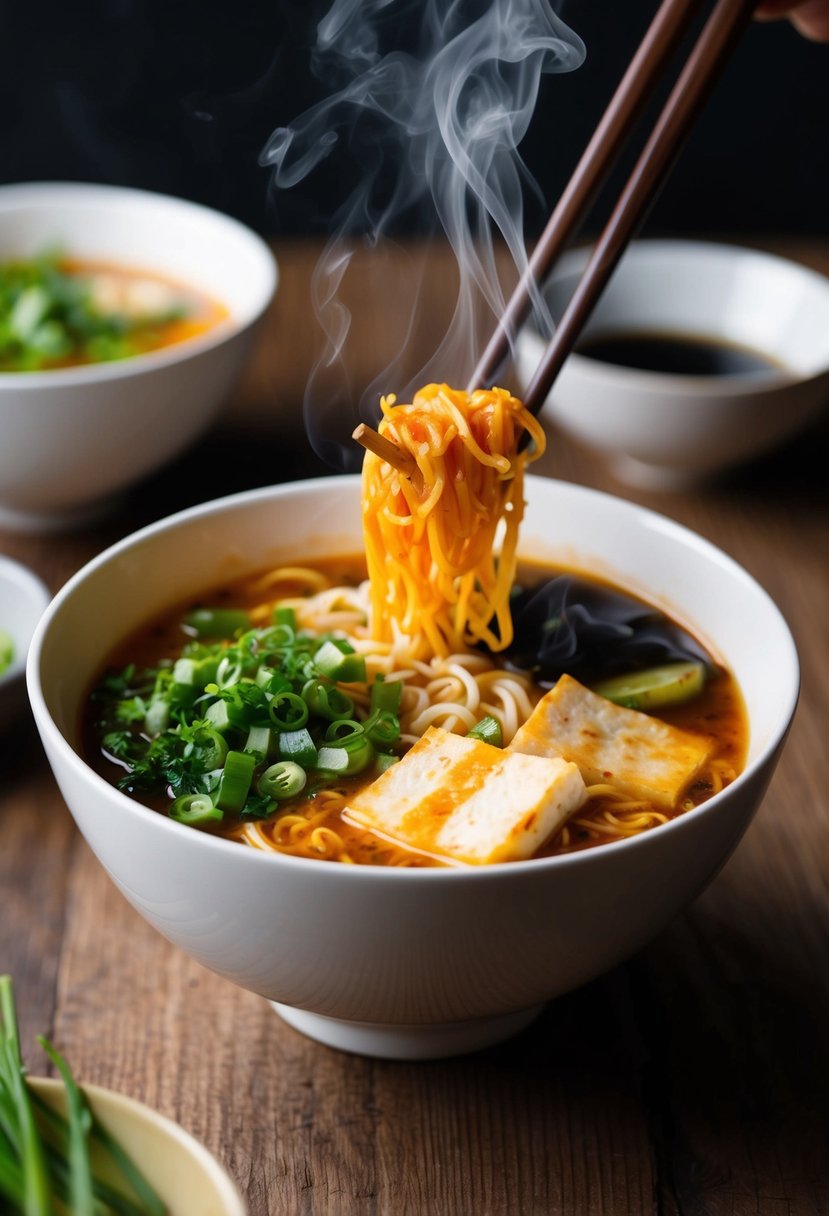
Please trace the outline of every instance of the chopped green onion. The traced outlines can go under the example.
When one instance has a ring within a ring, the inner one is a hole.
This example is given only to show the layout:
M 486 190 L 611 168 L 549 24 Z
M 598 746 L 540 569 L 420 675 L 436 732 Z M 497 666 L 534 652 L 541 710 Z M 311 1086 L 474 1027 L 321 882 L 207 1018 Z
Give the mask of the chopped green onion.
M 262 761 L 268 756 L 272 741 L 272 733 L 270 727 L 254 725 L 250 727 L 246 743 L 243 750 L 255 756 L 258 762 Z
M 227 755 L 215 801 L 217 806 L 230 813 L 239 814 L 243 807 L 250 788 L 256 764 L 255 756 L 242 752 L 230 750 Z
M 224 732 L 230 730 L 234 724 L 232 723 L 229 715 L 227 703 L 223 700 L 217 700 L 209 705 L 205 713 L 206 720 L 219 732 Z
M 274 609 L 272 616 L 272 622 L 276 625 L 286 625 L 295 631 L 296 627 L 296 615 L 294 609 L 289 606 L 277 605 Z
M 208 822 L 221 821 L 223 817 L 223 811 L 213 803 L 212 799 L 206 794 L 188 794 L 176 798 L 171 804 L 168 811 L 169 817 L 180 823 L 189 826 L 199 826 Z
M 400 725 L 399 720 L 393 712 L 384 711 L 376 711 L 370 715 L 363 725 L 364 731 L 374 745 L 382 749 L 388 749 L 400 740 Z
M 257 782 L 257 790 L 261 795 L 278 800 L 283 800 L 293 797 L 302 791 L 307 781 L 307 775 L 301 766 L 291 761 L 282 761 L 268 767 Z
M 216 683 L 220 689 L 228 689 L 235 685 L 240 679 L 243 673 L 242 662 L 237 658 L 232 658 L 226 655 L 220 661 L 217 667 L 216 678 Z
M 234 725 L 245 728 L 253 724 L 264 724 L 268 717 L 268 701 L 265 692 L 251 680 L 241 680 L 231 688 L 223 690 L 222 698 L 226 703 L 229 720 Z
M 224 608 L 200 608 L 189 613 L 184 619 L 184 624 L 201 638 L 234 638 L 238 633 L 251 629 L 251 621 L 248 613 L 243 610 Z
M 183 753 L 185 758 L 196 757 L 202 771 L 207 772 L 221 768 L 226 758 L 228 750 L 228 744 L 219 731 L 211 725 L 199 724 L 182 730 L 182 737 L 186 737 L 185 732 L 190 736 L 185 744 Z
M 152 737 L 163 733 L 170 725 L 171 707 L 168 700 L 156 699 L 150 702 L 147 708 L 144 723 L 145 732 Z
M 324 746 L 319 749 L 317 768 L 323 771 L 341 774 L 346 774 L 349 768 L 350 758 L 346 748 Z
M 219 659 L 213 656 L 203 658 L 183 657 L 177 660 L 173 667 L 173 681 L 178 684 L 191 685 L 200 690 L 204 690 L 207 685 L 216 679 Z
M 276 695 L 282 692 L 291 691 L 291 681 L 271 667 L 263 665 L 256 672 L 255 683 L 268 694 Z
M 353 719 L 339 719 L 328 726 L 325 732 L 325 742 L 330 743 L 335 743 L 340 746 L 348 747 L 350 741 L 359 741 L 365 737 L 365 732 L 362 724 Z
M 292 692 L 280 692 L 269 702 L 268 711 L 270 719 L 279 730 L 287 731 L 298 730 L 305 726 L 309 718 L 309 707 L 306 701 L 300 696 Z
M 281 759 L 294 761 L 306 769 L 317 767 L 318 751 L 308 730 L 301 729 L 296 731 L 286 732 L 281 732 L 278 737 L 278 752 Z
M 400 758 L 398 756 L 386 753 L 378 752 L 375 756 L 375 768 L 378 773 L 381 774 L 398 762 Z
M 364 657 L 351 652 L 344 653 L 340 646 L 333 640 L 328 640 L 321 645 L 314 655 L 314 664 L 320 673 L 330 679 L 342 682 L 364 682 L 366 678 L 366 666 Z
M 309 708 L 310 712 L 320 717 L 332 720 L 351 717 L 354 709 L 354 701 L 335 686 L 327 685 L 320 680 L 311 679 L 304 686 L 302 690 L 302 696 Z
M 400 707 L 402 690 L 402 681 L 398 680 L 386 682 L 382 675 L 378 675 L 371 687 L 370 706 L 372 713 L 379 711 L 386 711 L 398 716 Z
M 9 634 L 4 630 L 0 630 L 0 675 L 10 667 L 14 657 L 15 649 L 13 640 Z
M 336 744 L 333 750 L 343 749 L 348 754 L 348 763 L 344 771 L 346 775 L 353 775 L 366 769 L 374 757 L 374 748 L 370 739 L 361 725 L 354 721 L 339 721 L 331 724 L 325 735 L 326 744 Z M 320 768 L 326 767 L 320 759 L 318 764 Z M 320 757 L 324 751 L 331 749 L 321 747 Z
M 496 747 L 503 747 L 503 738 L 501 725 L 497 719 L 488 715 L 481 719 L 474 727 L 469 730 L 467 737 L 482 741 Z

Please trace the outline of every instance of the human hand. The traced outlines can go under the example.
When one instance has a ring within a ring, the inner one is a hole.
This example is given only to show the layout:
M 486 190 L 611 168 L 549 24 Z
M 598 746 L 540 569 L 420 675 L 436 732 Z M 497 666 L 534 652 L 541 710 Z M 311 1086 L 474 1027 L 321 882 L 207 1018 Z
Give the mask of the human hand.
M 770 21 L 788 18 L 792 24 L 804 37 L 817 42 L 829 42 L 829 0 L 765 0 L 759 6 L 755 13 L 756 18 L 763 21 Z

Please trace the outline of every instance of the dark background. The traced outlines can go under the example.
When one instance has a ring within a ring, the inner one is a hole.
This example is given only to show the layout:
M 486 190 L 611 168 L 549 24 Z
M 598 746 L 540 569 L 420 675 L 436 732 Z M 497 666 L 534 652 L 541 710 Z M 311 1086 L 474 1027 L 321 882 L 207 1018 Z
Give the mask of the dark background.
M 308 63 L 314 20 L 329 4 L 261 0 L 97 0 L 66 4 L 0 0 L 0 120 L 2 132 L 1 181 L 52 179 L 100 181 L 152 189 L 198 200 L 241 218 L 266 235 L 319 234 L 331 216 L 330 181 L 318 174 L 291 192 L 269 197 L 269 172 L 257 165 L 258 154 L 274 127 L 285 124 L 328 90 L 310 75 Z M 648 233 L 701 234 L 826 234 L 829 206 L 829 47 L 810 44 L 784 23 L 752 26 L 738 49 L 648 222 Z M 556 199 L 656 7 L 656 0 L 566 0 L 557 10 L 587 44 L 587 61 L 575 74 L 545 78 L 534 121 L 521 150 L 549 201 Z M 541 226 L 541 209 L 531 217 L 531 229 Z

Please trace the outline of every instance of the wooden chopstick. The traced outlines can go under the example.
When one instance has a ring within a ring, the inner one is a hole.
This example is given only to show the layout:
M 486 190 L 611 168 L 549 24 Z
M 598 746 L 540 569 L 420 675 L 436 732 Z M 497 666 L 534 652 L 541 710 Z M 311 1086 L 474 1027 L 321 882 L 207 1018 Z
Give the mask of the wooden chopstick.
M 529 313 L 534 297 L 539 293 L 553 265 L 581 224 L 665 72 L 669 61 L 692 22 L 701 10 L 705 0 L 663 0 L 557 204 L 509 301 L 469 381 L 468 390 L 489 387 L 495 382 L 520 327 Z
M 525 404 L 534 414 L 540 410 L 553 384 L 630 240 L 642 222 L 681 149 L 682 145 L 751 16 L 757 0 L 718 0 L 687 60 L 642 152 L 592 253 L 586 268 L 537 369 L 524 395 Z
M 403 451 L 398 445 L 382 436 L 375 430 L 362 422 L 353 431 L 352 438 L 359 444 L 385 461 L 404 475 L 411 478 L 417 471 L 417 463 L 408 453 Z
M 586 268 L 524 396 L 525 406 L 537 414 L 628 244 L 644 218 L 751 15 L 757 0 L 717 0 L 591 255 Z M 500 370 L 515 335 L 556 260 L 591 205 L 690 24 L 701 9 L 703 0 L 663 0 L 549 221 L 468 384 L 469 391 L 489 385 Z M 358 425 L 352 437 L 408 477 L 415 473 L 416 461 L 365 424 Z

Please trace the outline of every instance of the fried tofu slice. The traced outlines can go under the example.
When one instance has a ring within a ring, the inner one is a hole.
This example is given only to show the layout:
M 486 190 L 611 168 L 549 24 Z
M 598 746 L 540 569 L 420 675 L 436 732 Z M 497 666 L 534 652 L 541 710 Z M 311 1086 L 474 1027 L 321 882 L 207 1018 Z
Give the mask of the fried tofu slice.
M 432 726 L 405 756 L 349 802 L 348 815 L 352 820 L 410 848 L 473 865 L 522 859 L 531 856 L 585 800 L 587 790 L 576 765 L 557 758 L 510 753 L 478 740 L 462 737 Z
M 587 786 L 602 783 L 612 784 L 632 798 L 646 800 L 664 809 L 675 809 L 682 793 L 699 771 L 712 750 L 713 742 L 710 738 L 676 728 L 642 712 L 621 707 L 586 688 L 570 676 L 562 674 L 553 689 L 542 698 L 528 720 L 517 732 L 507 750 L 536 755 L 557 755 L 577 764 Z

